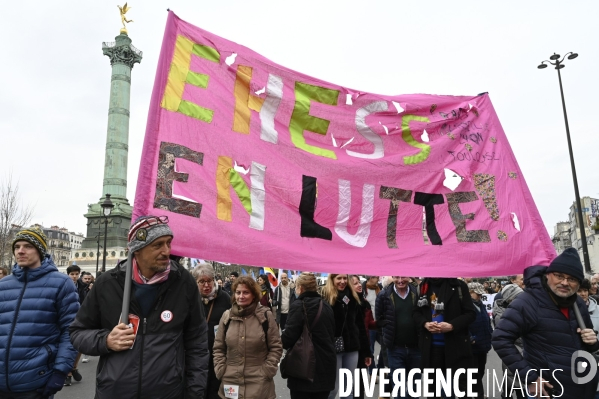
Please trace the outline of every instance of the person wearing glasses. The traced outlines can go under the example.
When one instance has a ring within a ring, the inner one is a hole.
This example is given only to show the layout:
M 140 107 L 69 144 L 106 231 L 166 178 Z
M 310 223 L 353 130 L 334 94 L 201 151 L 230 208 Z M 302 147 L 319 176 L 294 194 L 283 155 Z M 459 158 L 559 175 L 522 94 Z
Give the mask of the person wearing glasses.
M 572 369 L 577 351 L 593 352 L 599 350 L 599 345 L 586 304 L 577 294 L 581 283 L 584 279 L 583 267 L 577 249 L 567 248 L 564 252 L 555 258 L 548 267 L 540 266 L 530 266 L 524 270 L 525 291 L 516 297 L 505 311 L 493 334 L 492 345 L 499 356 L 511 371 L 518 374 L 524 383 L 528 384 L 527 396 L 537 398 L 552 396 L 567 399 L 594 398 L 597 386 L 597 375 L 586 383 L 580 383 L 579 378 L 572 378 L 578 371 Z M 521 355 L 514 342 L 521 336 L 524 346 L 524 351 Z M 584 323 L 584 329 L 578 324 L 574 307 L 578 309 Z
M 590 282 L 591 286 L 589 290 L 589 296 L 596 300 L 599 304 L 599 273 L 595 273 L 590 279 Z
M 130 325 L 120 322 L 126 274 L 126 261 L 120 262 L 114 269 L 107 271 L 97 278 L 94 288 L 89 292 L 69 330 L 72 345 L 81 352 L 94 356 L 100 356 L 97 369 L 95 399 L 132 398 L 159 398 L 164 399 L 187 398 L 204 399 L 208 371 L 209 357 L 206 322 L 202 314 L 199 291 L 196 282 L 189 272 L 176 261 L 170 258 L 174 234 L 168 224 L 168 218 L 164 216 L 141 216 L 132 223 L 128 236 L 128 249 L 133 254 L 131 276 L 131 294 L 128 318 Z
M 225 311 L 231 308 L 231 297 L 221 287 L 216 284 L 214 268 L 209 264 L 201 264 L 192 271 L 192 274 L 196 280 L 201 297 L 203 312 L 207 322 L 208 332 L 208 347 L 210 351 L 210 359 L 208 373 L 208 378 L 205 399 L 219 399 L 220 380 L 216 378 L 214 370 L 213 353 L 213 347 L 220 320 Z

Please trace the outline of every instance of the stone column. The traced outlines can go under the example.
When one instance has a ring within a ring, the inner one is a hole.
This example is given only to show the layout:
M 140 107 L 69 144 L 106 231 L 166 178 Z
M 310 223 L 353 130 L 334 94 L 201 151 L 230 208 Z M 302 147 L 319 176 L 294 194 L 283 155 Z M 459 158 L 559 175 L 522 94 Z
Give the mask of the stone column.
M 87 263 L 95 263 L 98 236 L 103 237 L 105 220 L 102 215 L 101 203 L 105 200 L 106 194 L 110 194 L 114 207 L 108 220 L 107 229 L 107 248 L 103 249 L 108 253 L 108 265 L 116 258 L 123 258 L 123 251 L 127 244 L 127 235 L 131 220 L 132 208 L 127 199 L 127 182 L 128 142 L 130 110 L 131 71 L 134 65 L 141 62 L 142 52 L 135 48 L 127 34 L 121 31 L 120 35 L 115 38 L 115 42 L 102 44 L 103 54 L 109 57 L 112 69 L 105 154 L 104 174 L 102 196 L 98 203 L 89 204 L 85 216 L 88 220 L 86 237 L 82 243 L 82 250 L 79 255 L 91 253 L 95 256 L 83 260 Z
M 131 71 L 135 63 L 140 63 L 143 53 L 131 45 L 131 39 L 125 34 L 121 33 L 114 43 L 102 43 L 103 54 L 109 57 L 112 67 L 111 84 L 108 117 L 107 138 L 106 143 L 102 201 L 107 194 L 111 194 L 112 202 L 119 202 L 129 205 L 126 197 L 127 181 L 128 139 L 130 112 L 129 108 L 130 104 Z

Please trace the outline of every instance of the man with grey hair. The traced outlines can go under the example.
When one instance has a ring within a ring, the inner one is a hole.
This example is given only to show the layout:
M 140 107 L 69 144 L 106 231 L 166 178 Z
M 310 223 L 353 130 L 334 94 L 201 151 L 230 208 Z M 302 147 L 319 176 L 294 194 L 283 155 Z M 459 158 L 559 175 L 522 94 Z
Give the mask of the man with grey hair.
M 295 299 L 295 292 L 291 288 L 289 283 L 289 279 L 287 273 L 281 273 L 280 279 L 281 283 L 275 289 L 273 297 L 273 306 L 277 306 L 276 315 L 276 323 L 280 326 L 281 330 L 285 329 L 288 312 L 291 305 Z
M 208 347 L 210 351 L 206 393 L 206 399 L 219 399 L 220 380 L 216 378 L 213 361 L 213 347 L 220 320 L 224 312 L 231 308 L 231 298 L 223 289 L 216 284 L 214 268 L 209 264 L 200 264 L 192 271 L 192 275 L 195 279 L 200 293 L 202 303 L 201 306 L 207 322 Z
M 88 295 L 70 328 L 71 340 L 77 350 L 93 356 L 100 356 L 97 369 L 95 399 L 146 397 L 170 399 L 183 398 L 204 399 L 208 371 L 209 355 L 206 337 L 206 324 L 201 312 L 200 297 L 196 282 L 188 271 L 170 258 L 173 233 L 168 225 L 168 218 L 164 216 L 145 216 L 137 219 L 132 225 L 129 232 L 129 250 L 133 255 L 129 325 L 120 322 L 126 272 L 126 261 L 121 262 L 113 269 L 101 275 Z

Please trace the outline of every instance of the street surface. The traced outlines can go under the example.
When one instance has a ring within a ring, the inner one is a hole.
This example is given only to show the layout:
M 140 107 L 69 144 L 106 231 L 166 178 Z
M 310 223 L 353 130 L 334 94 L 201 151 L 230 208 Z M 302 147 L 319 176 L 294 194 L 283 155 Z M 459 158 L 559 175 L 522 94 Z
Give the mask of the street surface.
M 65 387 L 55 395 L 55 399 L 91 399 L 94 397 L 95 385 L 95 373 L 99 357 L 90 357 L 89 363 L 80 363 L 78 368 L 84 379 L 80 382 L 73 381 L 73 386 Z M 275 375 L 275 382 L 277 398 L 284 399 L 290 399 L 290 394 L 288 389 L 286 380 L 281 378 L 280 374 Z M 486 369 L 494 369 L 497 376 L 501 376 L 501 363 L 498 357 L 493 350 L 489 352 Z M 494 396 L 490 391 L 488 399 L 500 399 L 501 397 L 497 391 Z M 378 385 L 375 391 L 373 398 L 378 398 Z M 377 343 L 377 353 L 379 347 Z

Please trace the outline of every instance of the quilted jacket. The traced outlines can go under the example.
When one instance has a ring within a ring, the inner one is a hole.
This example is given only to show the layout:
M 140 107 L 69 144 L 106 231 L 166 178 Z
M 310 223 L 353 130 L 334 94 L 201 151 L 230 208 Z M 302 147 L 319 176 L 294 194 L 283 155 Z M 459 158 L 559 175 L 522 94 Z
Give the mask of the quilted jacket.
M 67 374 L 72 368 L 77 352 L 71 344 L 68 329 L 79 308 L 78 296 L 75 285 L 67 275 L 59 272 L 48 254 L 44 259 L 40 267 L 34 269 L 24 268 L 15 265 L 11 275 L 0 280 L 0 392 L 21 392 L 32 391 L 44 387 L 55 369 Z
M 571 376 L 571 359 L 574 352 L 580 350 L 591 352 L 599 349 L 599 342 L 592 346 L 584 344 L 576 331 L 578 326 L 574 312 L 571 308 L 567 319 L 560 309 L 553 301 L 541 284 L 547 267 L 541 266 L 530 266 L 524 272 L 526 290 L 513 300 L 502 316 L 493 334 L 492 343 L 493 347 L 502 360 L 513 373 L 516 369 L 523 380 L 528 373 L 528 382 L 534 381 L 538 378 L 540 369 L 549 369 L 551 372 L 543 371 L 543 378 L 549 380 L 559 395 L 563 386 L 564 393 L 561 399 L 594 397 L 597 382 L 595 377 L 593 382 L 582 385 L 575 384 Z M 581 298 L 577 298 L 576 304 L 587 327 L 592 328 L 591 320 L 586 306 Z M 524 353 L 520 354 L 514 343 L 519 336 L 523 336 Z

